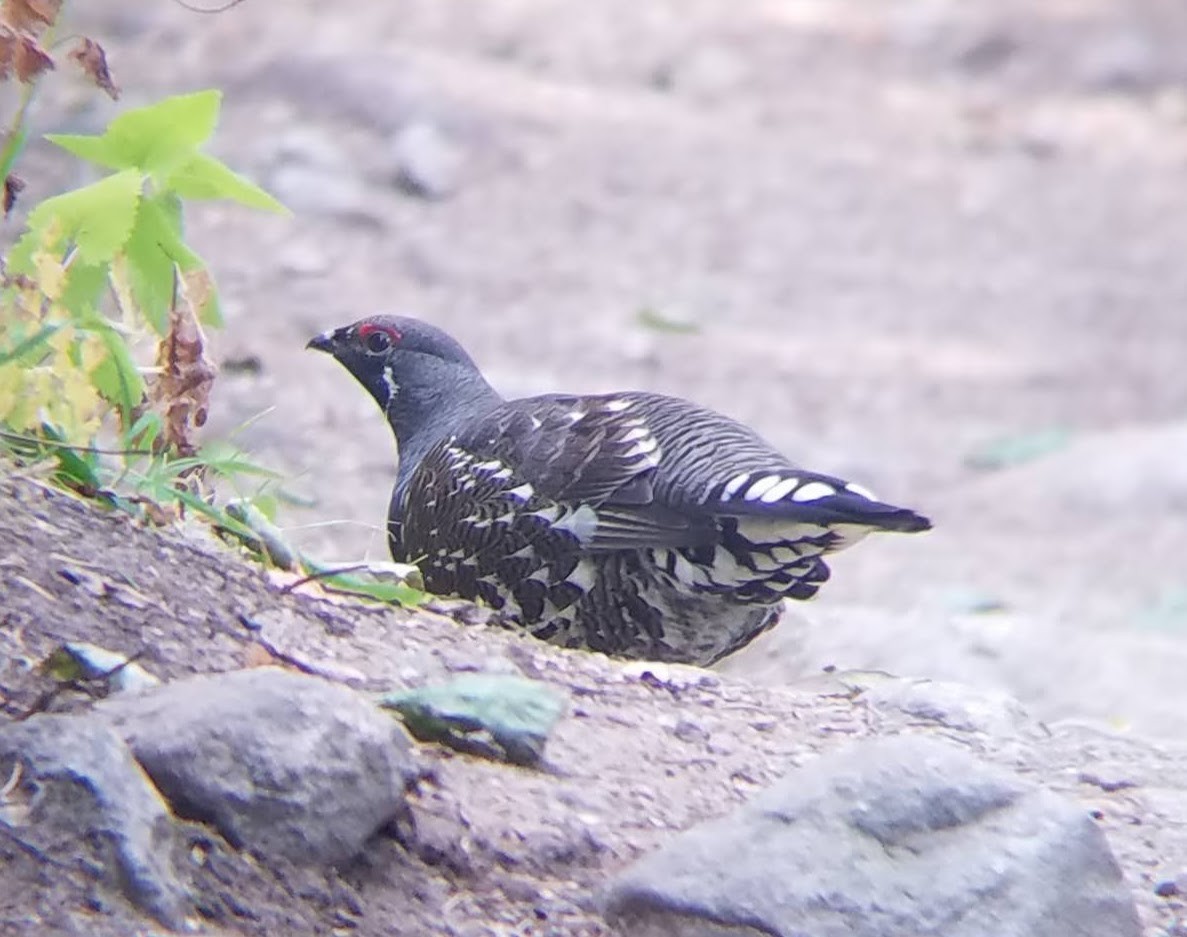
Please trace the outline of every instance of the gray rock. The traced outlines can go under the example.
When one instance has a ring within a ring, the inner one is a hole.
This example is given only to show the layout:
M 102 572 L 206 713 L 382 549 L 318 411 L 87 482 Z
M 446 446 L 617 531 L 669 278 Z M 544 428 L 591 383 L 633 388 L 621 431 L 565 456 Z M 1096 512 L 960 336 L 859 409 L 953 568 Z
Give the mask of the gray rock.
M 604 912 L 613 923 L 630 935 L 772 935 L 798 937 L 1139 937 L 1137 912 L 1106 841 L 1084 808 L 994 767 L 986 766 L 956 747 L 923 737 L 902 736 L 860 743 L 797 771 L 728 817 L 692 829 L 623 872 L 606 890 Z
M 321 245 L 312 241 L 292 240 L 285 244 L 276 254 L 276 264 L 284 274 L 297 277 L 319 278 L 327 275 L 332 271 L 333 263 L 327 250 Z
M 461 149 L 434 124 L 424 121 L 417 121 L 404 126 L 391 137 L 389 147 L 395 170 L 395 184 L 407 194 L 426 199 L 443 199 L 453 194 L 458 187 L 463 159 Z
M 231 844 L 266 857 L 279 857 L 306 864 L 337 864 L 358 855 L 367 839 L 392 820 L 406 813 L 404 790 L 415 769 L 408 739 L 394 720 L 351 689 L 323 680 L 270 667 L 180 680 L 134 698 L 107 700 L 96 709 L 126 740 L 137 758 L 179 815 L 213 824 Z
M 283 204 L 298 214 L 322 215 L 349 219 L 372 220 L 376 217 L 363 180 L 347 167 L 334 169 L 296 164 L 284 164 L 272 171 L 269 177 L 269 189 Z
M 264 158 L 269 167 L 267 178 L 268 186 L 274 195 L 296 213 L 365 220 L 378 218 L 364 178 L 348 151 L 333 135 L 328 126 L 306 125 L 291 128 L 275 140 Z
M 1167 79 L 1156 45 L 1149 37 L 1137 32 L 1116 31 L 1088 46 L 1082 55 L 1078 64 L 1081 84 L 1090 90 L 1126 93 L 1136 93 L 1148 91 Z
M 1014 698 L 1000 691 L 982 690 L 951 682 L 923 680 L 896 679 L 876 684 L 865 691 L 865 698 L 870 705 L 880 709 L 896 709 L 913 718 L 930 721 L 958 731 L 991 733 L 999 737 L 1008 737 L 1027 724 L 1026 712 Z
M 175 831 L 169 810 L 118 734 L 95 719 L 76 716 L 42 715 L 0 727 L 0 782 L 14 776 L 19 778 L 14 790 L 0 805 L 0 820 L 49 855 L 75 858 L 104 884 L 172 929 L 183 928 L 190 904 L 187 892 L 176 876 L 171 860 Z

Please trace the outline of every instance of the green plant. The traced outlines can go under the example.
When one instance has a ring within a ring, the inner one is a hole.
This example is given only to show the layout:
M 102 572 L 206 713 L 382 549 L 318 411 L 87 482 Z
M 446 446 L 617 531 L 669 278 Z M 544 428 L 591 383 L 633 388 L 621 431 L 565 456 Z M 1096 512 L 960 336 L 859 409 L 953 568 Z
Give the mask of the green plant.
M 161 504 L 173 501 L 200 511 L 194 488 L 180 481 L 212 474 L 232 478 L 267 474 L 242 458 L 203 452 L 194 440 L 195 429 L 203 424 L 214 369 L 206 359 L 202 327 L 221 323 L 217 292 L 205 264 L 184 241 L 183 200 L 224 198 L 257 208 L 284 211 L 279 202 L 201 150 L 215 129 L 221 100 L 218 91 L 201 91 L 123 113 L 99 136 L 50 136 L 51 142 L 112 172 L 95 182 L 44 201 L 30 211 L 26 231 L 8 253 L 0 299 L 4 324 L 0 339 L 0 419 L 10 444 L 24 457 L 53 456 L 58 479 L 90 494 L 120 482 L 135 495 Z M 158 343 L 155 366 L 141 367 L 137 355 L 151 337 Z
M 26 230 L 5 256 L 0 291 L 0 449 L 27 464 L 45 465 L 57 483 L 159 522 L 195 514 L 268 556 L 264 538 L 243 518 L 270 515 L 276 500 L 267 487 L 277 477 L 226 444 L 199 445 L 195 432 L 204 423 L 215 370 L 207 358 L 203 329 L 222 325 L 218 294 L 207 266 L 184 239 L 183 210 L 187 202 L 221 199 L 268 211 L 286 210 L 270 195 L 204 151 L 218 123 L 221 94 L 208 90 L 174 97 L 118 115 L 100 135 L 49 135 L 48 140 L 108 173 L 89 185 L 46 199 L 29 212 Z M 1 0 L 0 5 L 0 80 L 14 75 L 25 87 L 0 151 L 0 176 L 4 181 L 6 215 L 23 185 L 12 172 L 28 138 L 28 103 L 53 61 L 47 46 L 61 7 L 60 0 Z M 84 36 L 69 54 L 101 89 L 117 96 L 101 46 Z M 254 510 L 218 505 L 211 490 L 216 478 L 235 490 Z M 390 584 L 348 583 L 363 594 L 388 597 Z

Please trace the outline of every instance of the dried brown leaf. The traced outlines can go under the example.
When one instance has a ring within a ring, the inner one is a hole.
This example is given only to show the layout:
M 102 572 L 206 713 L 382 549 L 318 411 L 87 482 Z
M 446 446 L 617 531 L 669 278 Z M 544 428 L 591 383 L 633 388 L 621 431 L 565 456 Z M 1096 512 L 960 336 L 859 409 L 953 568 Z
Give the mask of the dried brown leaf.
M 14 174 L 10 174 L 4 179 L 3 192 L 3 216 L 8 217 L 14 207 L 20 193 L 25 188 L 26 184 L 24 180 Z
M 69 58 L 78 63 L 84 72 L 94 84 L 115 100 L 119 98 L 120 90 L 113 82 L 108 66 L 104 50 L 98 43 L 88 37 L 82 37 L 69 54 Z
M 0 5 L 0 18 L 14 29 L 36 34 L 55 21 L 62 5 L 62 0 L 4 0 Z
M 144 511 L 144 516 L 150 523 L 161 527 L 170 526 L 180 518 L 178 507 L 159 503 L 144 498 L 140 503 Z
M 158 349 L 158 375 L 152 380 L 149 392 L 150 402 L 163 417 L 163 431 L 159 439 L 160 447 L 183 456 L 192 456 L 198 449 L 194 431 L 205 423 L 215 370 L 205 353 L 205 339 L 191 304 L 183 302 L 171 311 L 168 331 Z
M 18 80 L 22 82 L 30 82 L 46 71 L 51 70 L 55 67 L 53 60 L 40 45 L 35 38 L 28 35 L 18 35 L 13 59 L 13 69 Z
M 243 656 L 243 668 L 254 668 L 268 666 L 275 666 L 281 663 L 279 659 L 271 653 L 269 649 L 258 643 L 251 643 L 245 648 Z

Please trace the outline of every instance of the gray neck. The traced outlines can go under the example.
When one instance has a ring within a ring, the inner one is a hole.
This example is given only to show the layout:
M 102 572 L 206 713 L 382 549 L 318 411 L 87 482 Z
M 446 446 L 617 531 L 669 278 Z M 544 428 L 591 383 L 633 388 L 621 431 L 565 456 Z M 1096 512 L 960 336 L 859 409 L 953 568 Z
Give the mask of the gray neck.
M 434 445 L 458 432 L 465 424 L 498 406 L 503 400 L 474 367 L 426 356 L 412 373 L 404 371 L 396 392 L 384 410 L 397 440 L 399 464 L 394 501 L 402 503 L 403 495 L 415 470 Z

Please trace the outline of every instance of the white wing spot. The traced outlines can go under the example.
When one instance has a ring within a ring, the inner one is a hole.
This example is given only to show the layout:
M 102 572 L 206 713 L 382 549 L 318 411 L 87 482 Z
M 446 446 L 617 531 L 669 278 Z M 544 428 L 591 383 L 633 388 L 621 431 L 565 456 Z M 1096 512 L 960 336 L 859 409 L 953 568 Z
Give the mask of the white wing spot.
M 644 426 L 641 425 L 628 431 L 620 439 L 624 443 L 634 442 L 640 440 L 647 439 L 651 435 L 649 430 Z
M 720 501 L 729 501 L 734 495 L 751 477 L 749 473 L 742 473 L 732 478 L 724 487 L 720 496 Z
M 503 467 L 501 460 L 494 460 L 486 461 L 474 464 L 473 469 L 476 471 L 487 472 L 487 473 L 496 471 Z
M 515 488 L 509 489 L 505 492 L 507 496 L 523 502 L 529 501 L 534 494 L 534 487 L 529 483 L 525 483 Z
M 817 500 L 821 498 L 832 496 L 837 493 L 835 488 L 825 483 L 817 481 L 812 481 L 797 489 L 792 496 L 792 500 L 796 502 L 804 502 Z
M 643 456 L 655 452 L 658 447 L 658 443 L 656 439 L 648 434 L 648 437 L 639 441 L 629 450 L 624 454 L 624 458 L 630 459 L 639 456 Z
M 608 400 L 604 405 L 604 410 L 608 412 L 621 412 L 627 410 L 631 405 L 631 401 L 620 399 Z
M 576 423 L 586 416 L 586 411 L 578 409 L 574 409 L 566 414 L 566 417 L 570 423 Z
M 472 462 L 472 457 L 465 451 L 451 445 L 446 447 L 446 454 L 456 468 L 460 468 Z
M 869 489 L 859 484 L 851 482 L 845 485 L 846 490 L 861 497 L 874 501 L 878 500 L 877 496 Z
M 745 500 L 750 501 L 757 500 L 772 487 L 780 483 L 782 479 L 779 475 L 772 474 L 763 477 L 753 483 L 747 490 L 744 496 Z
M 798 486 L 799 482 L 798 476 L 784 479 L 762 495 L 761 500 L 766 503 L 773 503 L 782 500 L 794 489 Z

